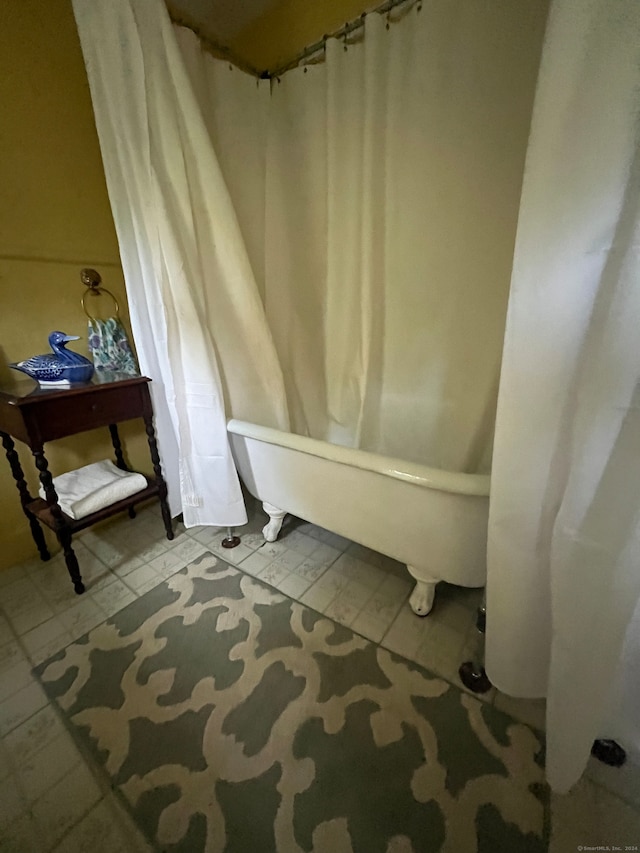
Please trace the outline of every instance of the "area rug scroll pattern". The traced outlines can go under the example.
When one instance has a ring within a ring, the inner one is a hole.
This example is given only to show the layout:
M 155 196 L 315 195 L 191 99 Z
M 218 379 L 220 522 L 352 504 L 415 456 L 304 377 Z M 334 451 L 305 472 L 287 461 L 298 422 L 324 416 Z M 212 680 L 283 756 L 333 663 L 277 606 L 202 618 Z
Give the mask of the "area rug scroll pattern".
M 56 701 L 73 733 L 108 775 L 148 838 L 165 853 L 397 853 L 544 851 L 548 806 L 540 735 L 420 668 L 353 633 L 212 556 L 206 554 L 36 669 L 46 690 Z

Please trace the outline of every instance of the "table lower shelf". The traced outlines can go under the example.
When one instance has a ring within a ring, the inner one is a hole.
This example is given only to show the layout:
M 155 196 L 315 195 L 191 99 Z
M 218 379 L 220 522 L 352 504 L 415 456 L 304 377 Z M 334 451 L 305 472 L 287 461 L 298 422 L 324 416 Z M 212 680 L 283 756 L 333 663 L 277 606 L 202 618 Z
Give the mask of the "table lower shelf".
M 40 522 L 54 531 L 65 528 L 73 532 L 86 528 L 98 522 L 124 511 L 137 504 L 159 496 L 160 490 L 157 481 L 153 478 L 146 477 L 147 481 L 147 487 L 124 499 L 109 505 L 80 519 L 74 519 L 62 512 L 62 526 L 53 516 L 50 504 L 39 498 L 27 504 L 25 509 Z

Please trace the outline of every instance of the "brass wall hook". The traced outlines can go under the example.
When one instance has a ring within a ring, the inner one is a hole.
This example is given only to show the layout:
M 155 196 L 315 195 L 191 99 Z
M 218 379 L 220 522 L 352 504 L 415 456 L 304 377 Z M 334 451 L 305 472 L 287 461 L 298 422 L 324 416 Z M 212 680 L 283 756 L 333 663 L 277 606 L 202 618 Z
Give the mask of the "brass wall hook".
M 87 268 L 83 268 L 80 273 L 80 277 L 83 284 L 87 289 L 81 299 L 81 304 L 84 312 L 90 321 L 95 322 L 95 319 L 87 309 L 85 302 L 87 295 L 96 296 L 107 294 L 113 300 L 115 307 L 115 315 L 119 320 L 119 305 L 117 300 L 113 293 L 106 288 L 101 286 L 102 279 L 100 275 L 95 269 Z

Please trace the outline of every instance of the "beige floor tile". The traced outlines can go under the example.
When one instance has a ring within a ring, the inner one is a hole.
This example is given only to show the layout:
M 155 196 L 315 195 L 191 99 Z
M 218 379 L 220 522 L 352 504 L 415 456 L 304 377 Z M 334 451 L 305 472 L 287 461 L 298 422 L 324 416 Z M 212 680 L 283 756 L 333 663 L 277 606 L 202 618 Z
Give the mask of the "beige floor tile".
M 370 564 L 366 563 L 354 556 L 349 554 L 341 554 L 332 565 L 332 569 L 341 573 L 351 581 L 360 583 L 373 591 L 379 587 L 385 579 L 386 575 L 382 570 Z
M 65 565 L 64 568 L 58 568 L 46 575 L 42 574 L 42 581 L 39 585 L 45 598 L 56 613 L 62 612 L 75 604 L 79 601 L 79 597 L 76 593 Z
M 31 665 L 25 658 L 9 669 L 0 674 L 0 703 L 4 702 L 8 698 L 32 683 L 33 679 L 31 672 Z M 0 707 L 0 714 L 3 712 Z
M 179 553 L 172 549 L 163 553 L 149 562 L 148 566 L 161 577 L 167 577 L 168 575 L 173 574 L 180 568 L 184 567 L 187 561 L 181 557 Z M 190 540 L 195 547 L 204 547 Z
M 10 760 L 8 749 L 4 740 L 0 738 L 0 782 L 4 781 L 13 771 Z
M 170 540 L 166 538 L 166 532 L 164 528 L 164 524 L 161 518 L 154 517 L 141 520 L 129 534 L 129 539 L 127 544 L 135 544 L 139 539 L 141 535 L 154 540 L 165 540 L 170 547 L 173 542 L 177 544 L 184 541 L 185 537 L 189 535 L 184 526 L 177 524 L 174 520 L 173 527 L 174 538 Z
M 236 530 L 236 535 L 240 536 L 242 544 L 254 551 L 262 547 L 265 543 L 265 539 L 261 532 L 244 532 L 244 528 Z
M 26 658 L 17 640 L 12 640 L 0 646 L 0 677 Z
M 0 588 L 4 588 L 17 581 L 25 578 L 26 574 L 23 565 L 18 564 L 6 569 L 0 570 Z
M 2 596 L 0 600 L 1 606 L 4 613 L 11 621 L 17 616 L 24 612 L 34 608 L 39 602 L 43 601 L 42 597 L 35 583 L 27 576 L 25 576 L 2 588 Z
M 351 541 L 339 535 L 325 529 L 320 529 L 320 530 L 316 537 L 322 542 L 336 549 L 341 552 L 345 550 L 351 543 Z
M 124 583 L 135 592 L 139 593 L 143 587 L 153 582 L 159 583 L 161 579 L 150 565 L 144 565 L 135 569 L 123 578 Z
M 112 616 L 128 604 L 135 600 L 137 596 L 121 581 L 116 579 L 101 589 L 91 593 L 93 599 L 106 616 Z
M 128 549 L 121 545 L 119 546 L 103 540 L 94 542 L 89 544 L 88 548 L 98 560 L 100 564 L 110 568 L 114 568 L 126 560 L 131 554 Z
M 285 537 L 284 542 L 288 548 L 293 550 L 305 556 L 310 556 L 318 547 L 318 541 L 315 539 L 295 529 Z
M 28 609 L 23 610 L 9 617 L 16 635 L 21 636 L 41 624 L 55 615 L 54 611 L 50 604 L 41 595 L 33 602 L 33 606 Z
M 418 648 L 414 659 L 421 665 L 455 684 L 459 684 L 458 670 L 462 662 L 465 638 L 463 634 L 441 623 L 430 622 L 425 636 Z
M 27 653 L 31 656 L 40 649 L 47 647 L 56 642 L 59 638 L 63 638 L 68 636 L 67 628 L 58 616 L 46 621 L 36 628 L 26 633 L 22 638 Z
M 406 629 L 406 627 L 400 624 L 393 623 L 381 641 L 381 645 L 387 649 L 411 660 L 415 660 L 418 649 L 422 641 L 422 632 L 419 633 Z
M 383 571 L 385 575 L 390 574 L 401 577 L 406 578 L 407 574 L 406 566 L 398 562 L 392 558 L 374 551 L 369 548 L 352 542 L 347 549 L 347 553 Z
M 70 634 L 66 633 L 57 637 L 38 649 L 28 654 L 33 666 L 37 666 L 58 653 L 73 641 Z
M 29 575 L 32 575 L 33 573 L 38 571 L 51 560 L 47 561 L 43 561 L 38 555 L 35 555 L 20 564 L 23 568 L 24 572 Z
M 386 573 L 386 577 L 378 589 L 377 592 L 395 600 L 404 601 L 412 591 L 414 583 L 406 571 L 399 577 L 393 574 Z
M 114 810 L 103 799 L 67 834 L 55 849 L 55 853 L 135 853 L 152 849 L 144 841 L 129 817 L 128 823 L 114 814 Z
M 47 840 L 41 838 L 36 824 L 31 815 L 26 813 L 8 825 L 0 836 L 0 853 L 46 853 L 50 848 Z
M 324 613 L 327 608 L 336 596 L 335 591 L 319 587 L 314 583 L 301 597 L 301 602 L 318 611 Z
M 3 737 L 23 723 L 46 705 L 48 700 L 44 692 L 38 683 L 32 682 L 5 700 L 2 705 L 0 715 L 0 737 Z
M 113 568 L 113 574 L 117 576 L 118 578 L 123 579 L 133 571 L 143 566 L 144 564 L 141 558 L 137 556 L 130 556 L 117 566 Z
M 3 741 L 12 764 L 17 768 L 33 760 L 35 755 L 59 737 L 66 733 L 63 723 L 52 706 L 48 705 L 31 717 L 25 722 L 5 737 Z
M 209 550 L 218 556 L 224 561 L 233 565 L 238 565 L 253 553 L 253 550 L 241 544 L 233 548 L 225 549 L 221 544 L 213 542 L 211 545 Z
M 332 567 L 342 552 L 338 549 L 330 545 L 322 543 L 319 546 L 310 556 L 315 562 L 321 564 L 327 568 Z
M 420 617 L 415 614 L 409 605 L 408 601 L 404 601 L 394 618 L 391 624 L 391 628 L 396 629 L 401 632 L 419 638 L 426 636 L 430 623 L 428 617 Z M 372 615 L 378 615 L 375 609 L 366 608 L 366 612 L 371 612 Z
M 352 624 L 359 612 L 358 608 L 343 600 L 338 596 L 327 606 L 324 612 L 327 616 L 348 627 Z
M 586 774 L 589 779 L 639 810 L 640 810 L 640 764 L 636 763 L 632 757 L 628 757 L 627 761 L 623 766 L 618 768 L 609 766 L 591 756 L 587 767 Z
M 253 552 L 241 562 L 240 567 L 245 571 L 254 576 L 257 576 L 271 564 L 273 558 L 270 556 L 264 555 L 257 551 Z
M 101 792 L 92 775 L 85 765 L 80 765 L 66 775 L 33 804 L 32 811 L 42 836 L 54 842 L 58 840 L 87 814 L 93 805 L 101 799 Z
M 0 784 L 0 835 L 4 832 L 10 824 L 16 821 L 26 812 L 28 807 L 27 802 L 22 793 L 16 776 L 10 775 Z
M 334 597 L 344 589 L 345 589 L 349 582 L 349 579 L 339 572 L 332 566 L 324 573 L 314 585 L 316 587 L 332 592 Z
M 189 536 L 186 541 L 170 548 L 167 553 L 176 555 L 179 559 L 182 565 L 188 564 L 209 550 L 206 546 Z
M 389 625 L 399 612 L 400 612 L 407 594 L 388 593 L 381 587 L 368 598 L 363 608 L 365 612 L 379 620 L 384 621 Z M 411 611 L 411 615 L 416 619 L 421 619 Z
M 640 849 L 640 809 L 634 808 L 606 790 L 599 787 L 596 793 L 596 808 L 597 820 L 600 834 L 598 843 L 602 846 L 606 846 L 622 848 L 636 847 Z
M 281 565 L 277 565 L 273 562 L 271 562 L 268 567 L 261 572 L 259 576 L 261 580 L 274 586 L 278 587 L 281 582 L 290 575 L 290 571 L 285 567 Z
M 29 802 L 35 801 L 57 782 L 77 765 L 81 763 L 82 758 L 70 736 L 66 733 L 60 735 L 21 764 L 17 769 L 17 774 L 24 794 Z
M 576 851 L 588 846 L 598 846 L 600 835 L 596 806 L 597 789 L 594 784 L 583 778 L 567 795 L 551 794 L 551 842 L 549 848 L 549 853 L 566 853 L 566 851 Z
M 338 593 L 338 599 L 347 603 L 354 607 L 359 611 L 363 609 L 372 596 L 372 592 L 371 588 L 357 581 L 352 580 Z
M 139 597 L 143 595 L 153 589 L 165 580 L 170 578 L 163 578 L 158 575 L 156 577 L 140 587 L 137 593 Z
M 14 640 L 15 636 L 9 622 L 0 613 L 0 647 L 9 642 Z
M 110 569 L 105 575 L 97 579 L 86 585 L 87 592 L 89 592 L 93 598 L 93 593 L 100 591 L 112 584 L 119 581 L 118 575 Z
M 289 549 L 278 556 L 273 560 L 272 565 L 282 566 L 291 572 L 301 565 L 305 558 L 301 553 Z
M 324 563 L 316 561 L 313 557 L 305 557 L 302 563 L 294 570 L 296 574 L 312 583 L 318 580 L 328 569 Z
M 167 550 L 165 543 L 169 544 L 169 540 L 152 540 L 143 545 L 142 543 L 137 547 L 133 549 L 127 554 L 126 561 L 136 557 L 143 563 L 147 563 Z
M 381 641 L 389 626 L 386 622 L 377 619 L 369 614 L 364 612 L 360 612 L 351 624 L 351 628 L 374 642 L 378 643 Z
M 83 595 L 77 603 L 59 615 L 59 619 L 73 639 L 77 639 L 105 620 L 105 614 L 95 601 L 87 595 Z
M 466 634 L 470 628 L 474 626 L 475 622 L 474 614 L 472 610 L 459 602 L 455 599 L 439 599 L 436 593 L 434 606 L 428 618 L 438 621 Z
M 193 528 L 196 532 L 191 533 L 192 538 L 204 545 L 210 545 L 212 542 L 217 540 L 218 536 L 222 529 L 214 526 L 208 526 L 200 528 Z
M 309 581 L 293 573 L 291 573 L 278 584 L 278 589 L 285 594 L 296 600 L 300 600 L 304 593 L 306 592 L 310 585 Z

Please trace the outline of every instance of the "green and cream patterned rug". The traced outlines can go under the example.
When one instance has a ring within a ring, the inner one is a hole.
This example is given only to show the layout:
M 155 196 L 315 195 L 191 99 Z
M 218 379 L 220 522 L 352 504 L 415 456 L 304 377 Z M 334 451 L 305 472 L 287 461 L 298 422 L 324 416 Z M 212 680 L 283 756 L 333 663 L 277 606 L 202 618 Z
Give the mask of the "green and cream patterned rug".
M 102 768 L 123 797 L 138 825 L 158 849 L 170 853 L 415 853 L 542 853 L 547 849 L 548 791 L 544 781 L 542 736 L 433 675 L 344 628 L 212 556 L 206 554 L 36 669 L 49 696 L 55 699 L 71 731 Z

